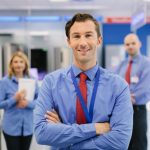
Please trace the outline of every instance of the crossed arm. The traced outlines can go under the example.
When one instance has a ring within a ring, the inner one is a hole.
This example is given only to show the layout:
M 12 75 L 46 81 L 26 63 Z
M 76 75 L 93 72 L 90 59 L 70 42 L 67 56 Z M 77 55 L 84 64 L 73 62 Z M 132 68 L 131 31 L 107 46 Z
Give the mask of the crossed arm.
M 108 123 L 93 123 L 80 125 L 76 124 L 67 124 L 61 123 L 57 113 L 53 112 L 48 112 L 46 111 L 53 107 L 53 102 L 49 100 L 47 100 L 47 97 L 51 98 L 49 90 L 44 91 L 46 90 L 40 89 L 42 90 L 37 101 L 38 101 L 34 112 L 34 116 L 35 136 L 36 138 L 38 143 L 41 144 L 55 146 L 61 148 L 61 147 L 65 148 L 68 147 L 73 150 L 78 150 L 76 149 L 85 150 L 92 150 L 96 149 L 105 150 L 105 149 L 110 150 L 126 150 L 128 146 L 131 137 L 132 129 L 133 113 L 132 106 L 130 100 L 130 93 L 128 88 L 124 86 L 123 87 L 120 93 L 116 98 L 116 102 L 110 118 L 110 122 Z M 44 113 L 47 112 L 46 114 Z
M 103 123 L 96 123 L 94 124 L 96 132 L 96 135 L 98 135 L 106 133 L 110 131 L 110 124 L 107 122 Z M 61 123 L 60 119 L 56 111 L 54 110 L 52 111 L 47 111 L 45 115 L 45 117 L 47 121 L 47 122 L 52 123 Z
M 34 112 L 34 125 L 35 135 L 36 139 L 39 144 L 48 145 L 54 146 L 58 148 L 65 148 L 69 147 L 71 149 L 78 150 L 76 149 L 85 150 L 93 150 L 97 149 L 102 150 L 126 150 L 128 146 L 132 134 L 133 112 L 132 105 L 130 99 L 130 94 L 129 89 L 126 84 L 122 83 L 119 88 L 113 90 L 118 94 L 113 96 L 116 98 L 113 98 L 114 102 L 112 102 L 113 108 L 111 114 L 109 123 L 91 123 L 79 125 L 75 123 L 66 124 L 61 122 L 58 116 L 55 112 L 47 112 L 48 110 L 52 111 L 55 105 L 53 99 L 51 87 L 50 83 L 45 79 L 44 85 L 41 89 L 39 94 Z M 64 111 L 60 113 L 65 113 Z

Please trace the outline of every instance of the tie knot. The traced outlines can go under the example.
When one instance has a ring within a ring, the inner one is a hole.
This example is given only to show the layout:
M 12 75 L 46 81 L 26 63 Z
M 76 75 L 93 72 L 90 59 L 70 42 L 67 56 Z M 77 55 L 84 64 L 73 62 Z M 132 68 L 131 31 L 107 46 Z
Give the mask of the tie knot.
M 131 64 L 132 64 L 133 60 L 132 59 L 128 62 Z
M 81 81 L 85 82 L 87 79 L 87 75 L 84 73 L 80 73 L 80 81 Z

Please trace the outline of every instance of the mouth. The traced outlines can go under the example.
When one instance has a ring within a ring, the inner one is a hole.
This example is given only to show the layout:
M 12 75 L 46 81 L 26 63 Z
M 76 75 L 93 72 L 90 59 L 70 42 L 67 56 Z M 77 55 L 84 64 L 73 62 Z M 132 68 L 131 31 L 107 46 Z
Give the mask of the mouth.
M 88 52 L 90 50 L 88 49 L 80 50 L 80 49 L 77 51 L 84 53 Z
M 23 69 L 19 67 L 20 68 L 16 68 L 16 70 L 20 70 L 19 71 Z
M 129 50 L 132 51 L 135 49 L 130 47 Z

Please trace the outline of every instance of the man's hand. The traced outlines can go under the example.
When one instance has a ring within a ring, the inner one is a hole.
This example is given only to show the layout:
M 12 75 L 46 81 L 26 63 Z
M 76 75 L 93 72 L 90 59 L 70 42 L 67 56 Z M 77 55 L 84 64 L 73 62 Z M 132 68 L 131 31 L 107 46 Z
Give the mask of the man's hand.
M 51 111 L 47 111 L 45 117 L 48 122 L 53 123 L 60 123 L 61 122 L 59 117 L 56 111 L 54 109 L 53 111 L 49 112 Z
M 107 122 L 103 123 L 95 123 L 96 133 L 98 135 L 106 133 L 110 131 L 111 129 L 110 128 L 110 124 Z
M 135 96 L 132 92 L 131 94 L 131 100 L 132 104 L 135 104 L 136 100 L 135 102 Z
M 106 122 L 104 123 L 95 123 L 96 133 L 98 135 L 103 134 L 110 131 L 110 124 Z M 49 112 L 51 111 L 47 111 L 45 115 L 46 120 L 51 123 L 60 123 L 61 122 L 59 117 L 56 111 L 54 109 L 53 111 Z

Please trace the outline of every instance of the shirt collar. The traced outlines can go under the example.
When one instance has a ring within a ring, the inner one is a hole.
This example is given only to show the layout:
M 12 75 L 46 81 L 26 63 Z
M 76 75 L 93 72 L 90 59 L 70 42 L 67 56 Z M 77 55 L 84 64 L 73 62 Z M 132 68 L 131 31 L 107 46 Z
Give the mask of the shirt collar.
M 11 80 L 18 83 L 18 81 L 16 77 L 17 76 L 13 76 L 12 75 Z
M 98 64 L 95 65 L 95 66 L 90 69 L 86 71 L 84 71 L 84 72 L 88 77 L 91 81 L 92 80 L 94 79 L 98 69 Z M 82 72 L 83 72 L 82 70 L 73 64 L 72 63 L 72 67 L 75 77 L 76 77 Z
M 11 78 L 12 81 L 18 83 L 18 79 L 16 78 L 17 77 L 13 75 Z M 26 76 L 25 74 L 23 78 L 27 78 L 27 74 Z

